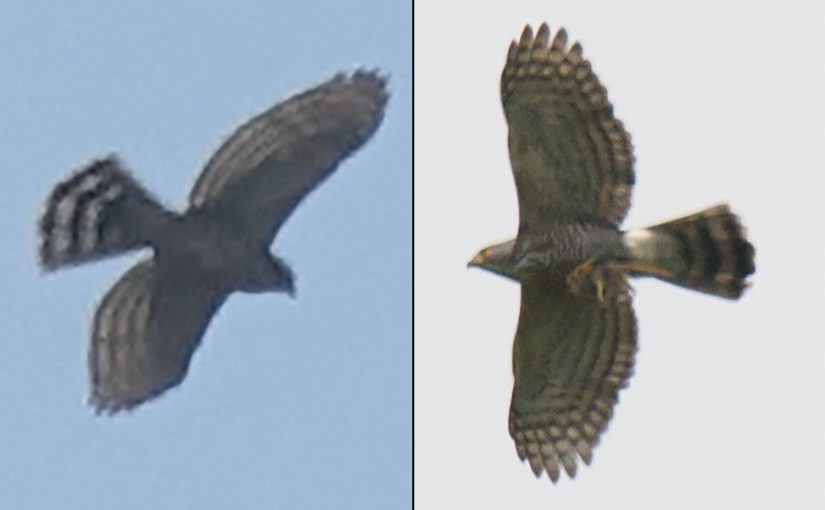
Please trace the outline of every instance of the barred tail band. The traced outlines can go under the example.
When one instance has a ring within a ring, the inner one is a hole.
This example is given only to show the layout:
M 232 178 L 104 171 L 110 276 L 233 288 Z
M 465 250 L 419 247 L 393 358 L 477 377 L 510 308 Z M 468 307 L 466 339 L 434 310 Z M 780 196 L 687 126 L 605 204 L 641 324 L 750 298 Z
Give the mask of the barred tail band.
M 39 222 L 40 248 L 40 261 L 42 266 L 49 270 L 68 265 L 73 265 L 124 252 L 147 244 L 156 230 L 173 215 L 162 206 L 136 181 L 123 168 L 116 158 L 108 157 L 91 163 L 55 187 L 47 200 L 46 210 Z
M 649 228 L 625 233 L 624 240 L 629 252 L 632 274 L 639 276 L 653 276 L 681 286 L 731 299 L 739 298 L 748 284 L 746 277 L 755 271 L 754 258 L 754 248 L 748 240 L 737 216 L 730 211 L 727 205 L 719 205 L 688 216 L 669 221 Z

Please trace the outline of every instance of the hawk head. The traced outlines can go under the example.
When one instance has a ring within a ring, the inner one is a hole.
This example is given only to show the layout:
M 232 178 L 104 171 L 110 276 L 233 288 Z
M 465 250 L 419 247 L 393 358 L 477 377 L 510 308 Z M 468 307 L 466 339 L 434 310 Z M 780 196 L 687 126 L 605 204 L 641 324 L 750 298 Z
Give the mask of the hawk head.
M 509 241 L 489 246 L 479 251 L 468 264 L 468 267 L 477 267 L 511 279 L 516 279 L 514 262 L 511 256 L 515 243 L 514 239 Z
M 295 298 L 295 277 L 291 268 L 281 258 L 267 254 L 269 256 L 257 258 L 254 264 L 256 267 L 250 273 L 250 278 L 243 282 L 239 291 L 251 293 L 274 292 L 287 292 L 291 297 Z

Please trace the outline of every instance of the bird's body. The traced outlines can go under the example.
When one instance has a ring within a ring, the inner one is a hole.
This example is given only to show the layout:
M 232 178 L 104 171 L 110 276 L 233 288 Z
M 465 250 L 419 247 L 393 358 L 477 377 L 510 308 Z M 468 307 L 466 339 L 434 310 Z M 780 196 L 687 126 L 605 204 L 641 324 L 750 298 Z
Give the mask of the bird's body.
M 580 222 L 559 221 L 545 223 L 541 228 L 512 240 L 493 246 L 491 252 L 485 258 L 488 265 L 493 264 L 493 253 L 501 253 L 501 259 L 494 258 L 501 274 L 521 282 L 542 282 L 565 277 L 577 266 L 589 258 L 595 257 L 600 259 L 623 260 L 626 256 L 626 250 L 620 232 L 613 228 Z
M 39 224 L 41 267 L 50 270 L 76 265 L 141 248 L 152 248 L 153 256 L 131 267 L 107 293 L 95 313 L 88 361 L 92 386 L 90 401 L 100 411 L 114 412 L 135 407 L 180 383 L 213 315 L 233 292 L 294 292 L 294 275 L 285 262 L 270 253 L 269 247 L 280 228 L 300 202 L 338 167 L 339 163 L 369 140 L 381 124 L 387 99 L 386 80 L 376 72 L 360 70 L 348 75 L 340 74 L 273 107 L 240 126 L 211 157 L 191 190 L 188 208 L 179 214 L 164 207 L 112 156 L 93 161 L 53 188 Z
M 521 310 L 513 348 L 514 385 L 510 411 L 510 432 L 521 460 L 528 460 L 536 476 L 544 472 L 555 482 L 563 469 L 573 478 L 579 457 L 587 464 L 613 412 L 620 391 L 631 377 L 638 337 L 628 277 L 650 276 L 695 290 L 730 299 L 739 299 L 747 285 L 746 277 L 754 272 L 754 248 L 746 239 L 737 217 L 724 204 L 644 229 L 624 231 L 620 228 L 628 209 L 635 179 L 631 138 L 614 114 L 606 93 L 578 42 L 568 47 L 566 32 L 561 28 L 551 40 L 548 25 L 542 24 L 535 36 L 529 24 L 510 48 L 501 78 L 501 98 L 509 128 L 509 154 L 519 202 L 519 228 L 517 238 L 482 249 L 469 263 L 521 283 Z
M 160 263 L 181 271 L 193 272 L 210 285 L 232 292 L 294 291 L 293 277 L 290 270 L 282 260 L 271 254 L 268 246 L 247 237 L 243 231 L 221 221 L 198 213 L 191 213 L 173 217 L 150 242 L 155 251 L 155 256 Z M 187 239 L 186 243 L 179 242 L 182 237 Z

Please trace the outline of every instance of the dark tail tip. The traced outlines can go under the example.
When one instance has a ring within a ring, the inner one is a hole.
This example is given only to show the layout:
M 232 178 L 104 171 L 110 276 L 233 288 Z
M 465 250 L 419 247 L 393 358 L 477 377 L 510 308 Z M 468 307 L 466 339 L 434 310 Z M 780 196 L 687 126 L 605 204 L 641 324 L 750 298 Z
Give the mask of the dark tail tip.
M 738 299 L 749 285 L 747 277 L 755 272 L 755 248 L 747 239 L 745 230 L 737 216 L 729 210 L 728 205 L 722 204 L 691 215 L 655 226 L 650 229 L 653 233 L 663 233 L 675 240 L 681 260 L 680 269 L 669 280 L 679 285 L 730 299 Z

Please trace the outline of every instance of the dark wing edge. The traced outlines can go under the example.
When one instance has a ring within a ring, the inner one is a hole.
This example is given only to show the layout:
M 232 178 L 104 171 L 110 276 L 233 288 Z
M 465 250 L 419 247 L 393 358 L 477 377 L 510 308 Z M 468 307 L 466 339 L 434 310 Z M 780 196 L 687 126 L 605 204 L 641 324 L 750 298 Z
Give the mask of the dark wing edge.
M 620 389 L 626 386 L 632 373 L 637 343 L 636 321 L 628 288 L 600 302 L 596 299 L 575 296 L 562 287 L 542 287 L 523 284 L 520 316 L 514 345 L 513 366 L 515 379 L 509 421 L 510 434 L 514 440 L 519 458 L 528 461 L 537 478 L 544 470 L 554 483 L 559 479 L 561 466 L 572 479 L 576 475 L 578 457 L 589 465 L 593 451 L 612 414 Z
M 89 356 L 89 368 L 92 387 L 89 403 L 99 412 L 111 413 L 131 409 L 181 383 L 187 372 L 192 357 L 212 317 L 227 297 L 224 292 L 201 288 L 197 279 L 161 273 L 153 258 L 137 264 L 124 274 L 105 296 L 95 314 Z
M 388 95 L 386 88 L 387 78 L 376 71 L 359 70 L 349 74 L 340 73 L 324 83 L 292 97 L 257 116 L 237 129 L 212 157 L 197 180 L 190 194 L 190 209 L 212 212 L 263 240 L 270 240 L 301 200 L 329 176 L 343 160 L 369 140 L 381 124 Z
M 581 45 L 577 42 L 568 48 L 566 31 L 561 27 L 550 43 L 549 26 L 543 22 L 534 38 L 531 26 L 526 26 L 519 41 L 511 44 L 501 78 L 501 97 L 509 128 L 510 159 L 518 193 L 521 227 L 529 229 L 531 224 L 553 216 L 617 226 L 623 221 L 630 204 L 630 195 L 635 181 L 631 140 L 621 121 L 615 118 L 606 90 L 592 70 L 590 62 L 584 58 Z

